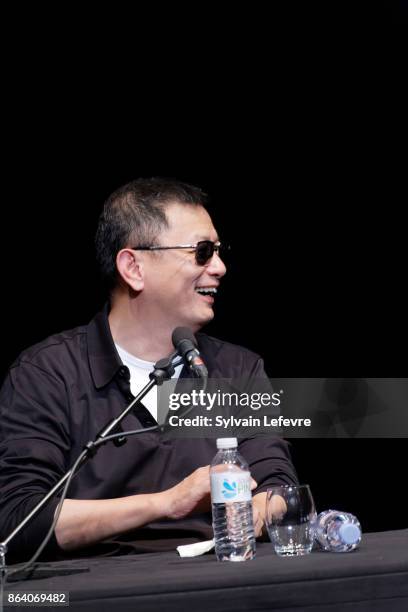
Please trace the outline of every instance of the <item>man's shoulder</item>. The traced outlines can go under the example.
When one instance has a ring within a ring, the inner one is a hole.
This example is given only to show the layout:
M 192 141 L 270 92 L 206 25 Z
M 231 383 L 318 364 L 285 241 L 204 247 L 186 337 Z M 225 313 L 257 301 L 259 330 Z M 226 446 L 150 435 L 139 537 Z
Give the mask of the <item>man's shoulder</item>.
M 224 377 L 231 377 L 251 373 L 256 369 L 263 368 L 261 357 L 256 353 L 245 347 L 213 337 L 203 333 L 198 333 L 197 338 L 199 347 L 204 357 L 208 361 L 207 366 L 214 373 L 211 375 L 216 375 Z
M 87 332 L 87 327 L 83 325 L 51 335 L 39 342 L 23 350 L 19 355 L 11 366 L 12 369 L 23 364 L 27 364 L 48 370 L 52 366 L 65 366 L 69 360 L 78 358 L 82 351 Z
M 232 355 L 240 356 L 245 358 L 259 360 L 260 356 L 253 351 L 243 346 L 232 343 L 201 332 L 196 334 L 200 346 L 206 349 L 209 349 L 215 353 L 217 353 L 221 351 L 230 353 Z

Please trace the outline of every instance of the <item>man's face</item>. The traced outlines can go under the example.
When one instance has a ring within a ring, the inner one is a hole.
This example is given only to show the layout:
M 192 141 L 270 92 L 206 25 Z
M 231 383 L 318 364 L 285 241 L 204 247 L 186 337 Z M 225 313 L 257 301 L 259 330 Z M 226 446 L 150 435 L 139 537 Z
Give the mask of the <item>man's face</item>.
M 152 314 L 161 323 L 171 327 L 188 326 L 195 332 L 214 317 L 213 306 L 216 296 L 199 294 L 198 288 L 217 288 L 226 271 L 225 265 L 215 252 L 205 266 L 197 265 L 194 249 L 159 250 L 153 253 L 145 252 L 143 256 L 145 273 L 143 294 Z M 170 246 L 194 244 L 202 240 L 218 241 L 218 235 L 206 210 L 200 206 L 192 206 L 175 203 L 169 205 L 165 211 L 170 226 L 160 234 L 155 244 L 157 246 Z

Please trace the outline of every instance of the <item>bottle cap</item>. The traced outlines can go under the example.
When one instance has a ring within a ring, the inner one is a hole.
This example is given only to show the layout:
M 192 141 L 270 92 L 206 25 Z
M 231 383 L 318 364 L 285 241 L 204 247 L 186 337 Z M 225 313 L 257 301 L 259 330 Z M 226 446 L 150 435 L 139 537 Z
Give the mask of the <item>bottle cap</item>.
M 238 444 L 237 438 L 218 438 L 216 442 L 217 448 L 218 449 L 226 449 L 235 448 L 239 445 Z
M 346 523 L 340 526 L 339 533 L 341 538 L 345 544 L 353 544 L 359 541 L 361 535 L 360 530 L 355 524 L 350 523 Z

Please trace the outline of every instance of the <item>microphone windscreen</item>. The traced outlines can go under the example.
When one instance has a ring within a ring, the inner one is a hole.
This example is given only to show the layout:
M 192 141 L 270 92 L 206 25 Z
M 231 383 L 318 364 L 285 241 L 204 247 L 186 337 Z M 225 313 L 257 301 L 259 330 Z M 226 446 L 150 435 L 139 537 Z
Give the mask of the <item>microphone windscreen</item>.
M 195 337 L 191 329 L 186 327 L 178 327 L 173 330 L 172 336 L 172 341 L 175 348 L 177 348 L 180 342 L 187 340 L 191 342 L 197 348 L 197 342 Z

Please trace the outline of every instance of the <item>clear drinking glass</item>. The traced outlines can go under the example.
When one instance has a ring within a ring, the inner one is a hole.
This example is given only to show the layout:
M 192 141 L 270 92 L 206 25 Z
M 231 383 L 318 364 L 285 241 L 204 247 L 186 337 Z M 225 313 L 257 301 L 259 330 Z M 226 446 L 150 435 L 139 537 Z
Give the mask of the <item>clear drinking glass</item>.
M 314 540 L 316 518 L 317 516 L 314 502 L 309 485 L 283 485 L 269 488 L 267 492 L 266 507 L 266 524 L 270 539 L 277 554 L 282 556 L 303 555 L 310 553 L 312 549 Z

